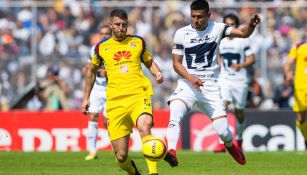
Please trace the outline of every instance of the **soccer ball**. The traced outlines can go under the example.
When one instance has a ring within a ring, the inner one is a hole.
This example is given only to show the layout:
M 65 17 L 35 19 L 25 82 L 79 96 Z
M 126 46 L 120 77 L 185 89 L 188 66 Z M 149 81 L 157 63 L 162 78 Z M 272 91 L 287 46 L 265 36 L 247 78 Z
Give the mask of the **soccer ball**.
M 150 160 L 154 161 L 158 161 L 162 159 L 163 159 L 166 154 L 167 150 L 167 147 L 164 141 L 160 139 L 155 137 L 152 137 L 148 139 L 143 143 L 142 150 L 143 155 Z

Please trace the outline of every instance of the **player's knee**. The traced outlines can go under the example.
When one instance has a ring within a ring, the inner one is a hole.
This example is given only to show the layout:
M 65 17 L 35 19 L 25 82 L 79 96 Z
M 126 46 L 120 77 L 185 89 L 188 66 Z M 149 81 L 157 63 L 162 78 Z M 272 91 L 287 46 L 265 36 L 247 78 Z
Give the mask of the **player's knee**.
M 122 151 L 120 150 L 115 153 L 116 157 L 116 158 L 120 163 L 121 161 L 121 163 L 126 161 L 128 157 L 128 153 L 126 151 Z
M 137 127 L 139 131 L 141 136 L 148 135 L 150 134 L 150 131 L 153 125 L 152 117 L 148 115 L 144 116 L 139 117 L 137 124 Z

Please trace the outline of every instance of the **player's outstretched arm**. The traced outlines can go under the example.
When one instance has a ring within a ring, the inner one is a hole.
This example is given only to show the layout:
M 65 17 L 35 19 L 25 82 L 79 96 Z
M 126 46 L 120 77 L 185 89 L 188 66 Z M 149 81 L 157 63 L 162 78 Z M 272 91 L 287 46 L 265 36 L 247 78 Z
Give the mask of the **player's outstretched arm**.
M 96 76 L 97 71 L 99 67 L 93 64 L 89 64 L 86 70 L 85 77 L 85 83 L 84 92 L 83 101 L 81 107 L 81 112 L 85 114 L 88 114 L 88 108 L 90 104 L 89 101 L 90 93 L 94 84 Z
M 258 14 L 255 14 L 250 20 L 248 25 L 247 25 L 242 28 L 234 28 L 231 30 L 230 35 L 231 37 L 246 38 L 250 36 L 254 31 L 255 27 L 260 23 L 260 16 L 259 18 Z

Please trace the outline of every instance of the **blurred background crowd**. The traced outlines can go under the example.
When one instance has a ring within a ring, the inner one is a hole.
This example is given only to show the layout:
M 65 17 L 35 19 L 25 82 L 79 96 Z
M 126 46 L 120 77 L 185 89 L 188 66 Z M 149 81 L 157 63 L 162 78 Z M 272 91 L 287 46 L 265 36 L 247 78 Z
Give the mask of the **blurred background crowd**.
M 119 5 L 129 13 L 129 26 L 128 33 L 144 37 L 156 61 L 162 70 L 165 81 L 161 86 L 154 83 L 154 109 L 161 109 L 168 108 L 166 101 L 176 86 L 177 74 L 173 71 L 171 54 L 172 42 L 175 30 L 190 23 L 190 16 L 189 1 L 149 1 L 143 0 L 119 2 L 109 1 L 102 2 L 93 0 L 82 1 L 72 0 L 40 1 L 22 1 L 2 0 L 0 4 L 0 99 L 1 106 L 0 110 L 4 111 L 9 109 L 28 89 L 30 85 L 35 87 L 35 95 L 23 108 L 30 110 L 38 110 L 79 109 L 82 101 L 84 80 L 81 68 L 87 63 L 91 46 L 98 42 L 97 29 L 99 24 L 108 22 L 109 12 L 113 9 L 112 4 Z M 302 0 L 292 1 L 267 1 L 259 3 L 259 1 L 229 0 L 210 1 L 212 15 L 211 18 L 221 22 L 224 15 L 231 13 L 235 13 L 239 15 L 242 24 L 246 24 L 253 13 L 259 13 L 263 21 L 258 28 L 256 33 L 251 36 L 252 47 L 256 55 L 256 63 L 249 72 L 251 80 L 248 104 L 248 108 L 268 109 L 289 108 L 293 94 L 292 85 L 285 81 L 283 75 L 283 66 L 292 45 L 305 39 L 307 35 L 307 10 L 306 1 Z M 153 77 L 146 70 L 146 75 L 154 81 Z M 42 98 L 47 98 L 44 103 L 42 103 Z

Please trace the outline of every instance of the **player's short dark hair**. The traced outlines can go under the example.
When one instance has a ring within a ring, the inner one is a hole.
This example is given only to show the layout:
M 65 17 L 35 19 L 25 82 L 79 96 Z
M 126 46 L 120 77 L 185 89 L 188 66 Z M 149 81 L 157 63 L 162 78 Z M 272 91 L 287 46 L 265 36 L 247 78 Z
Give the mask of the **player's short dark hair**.
M 127 20 L 128 18 L 128 16 L 125 10 L 119 8 L 115 8 L 117 9 L 112 10 L 110 14 L 110 16 L 111 18 L 116 17 Z
M 237 28 L 240 24 L 240 22 L 238 16 L 236 14 L 230 13 L 232 14 L 226 14 L 228 15 L 224 16 L 223 21 L 225 24 L 226 20 L 227 18 L 228 20 L 228 18 L 234 21 Z
M 195 0 L 191 3 L 190 8 L 192 10 L 203 10 L 207 12 L 209 12 L 209 3 L 205 0 Z

